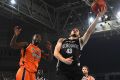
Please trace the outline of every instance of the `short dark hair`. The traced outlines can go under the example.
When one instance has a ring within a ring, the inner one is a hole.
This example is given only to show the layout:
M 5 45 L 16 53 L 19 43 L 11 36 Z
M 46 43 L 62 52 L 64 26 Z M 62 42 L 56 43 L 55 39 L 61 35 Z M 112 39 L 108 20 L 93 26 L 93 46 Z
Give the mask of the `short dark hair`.
M 71 29 L 71 30 L 76 29 L 80 30 L 79 29 L 79 27 L 75 26 L 74 25 Z

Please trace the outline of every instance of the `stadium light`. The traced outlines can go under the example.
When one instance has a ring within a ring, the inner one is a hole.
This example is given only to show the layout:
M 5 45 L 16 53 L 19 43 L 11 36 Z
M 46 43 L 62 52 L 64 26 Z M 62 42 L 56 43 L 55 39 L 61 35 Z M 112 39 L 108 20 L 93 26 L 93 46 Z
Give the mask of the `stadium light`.
M 119 11 L 116 16 L 116 17 L 120 19 L 120 11 Z
M 108 17 L 108 15 L 103 16 L 105 17 L 106 20 Z
M 91 24 L 94 20 L 93 16 L 92 18 L 91 16 L 89 19 L 89 24 Z
M 10 1 L 12 5 L 16 4 L 16 1 L 14 0 L 12 0 Z

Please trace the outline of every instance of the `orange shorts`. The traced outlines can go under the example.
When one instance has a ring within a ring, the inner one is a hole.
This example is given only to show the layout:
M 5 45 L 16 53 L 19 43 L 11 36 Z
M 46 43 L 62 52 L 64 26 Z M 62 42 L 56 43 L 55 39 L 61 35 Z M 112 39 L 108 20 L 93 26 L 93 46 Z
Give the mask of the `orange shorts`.
M 36 78 L 35 73 L 30 72 L 25 69 L 24 67 L 20 67 L 17 72 L 16 76 L 16 80 L 36 80 Z

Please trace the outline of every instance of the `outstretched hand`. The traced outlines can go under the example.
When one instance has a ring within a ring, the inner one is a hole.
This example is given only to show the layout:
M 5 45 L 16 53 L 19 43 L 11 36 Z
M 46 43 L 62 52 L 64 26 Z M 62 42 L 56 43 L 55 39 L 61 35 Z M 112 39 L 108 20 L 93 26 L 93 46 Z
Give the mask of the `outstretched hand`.
M 106 7 L 103 7 L 105 8 L 101 11 L 98 11 L 100 12 L 96 15 L 99 17 L 102 17 L 107 11 Z
M 20 26 L 15 26 L 14 31 L 14 33 L 17 37 L 21 32 L 22 28 L 18 27 Z

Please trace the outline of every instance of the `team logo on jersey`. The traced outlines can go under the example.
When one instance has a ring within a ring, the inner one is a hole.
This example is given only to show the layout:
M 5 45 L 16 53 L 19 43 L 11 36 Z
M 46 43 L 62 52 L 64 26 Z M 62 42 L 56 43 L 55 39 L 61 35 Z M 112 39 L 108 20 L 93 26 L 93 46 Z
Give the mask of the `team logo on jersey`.
M 40 59 L 41 57 L 41 56 L 37 54 L 41 52 L 39 52 L 33 48 L 32 47 L 33 53 L 32 51 L 32 56 L 36 58 L 36 59 Z
M 67 44 L 63 44 L 62 47 L 63 48 L 74 48 L 79 49 L 79 45 L 75 44 L 65 43 Z

